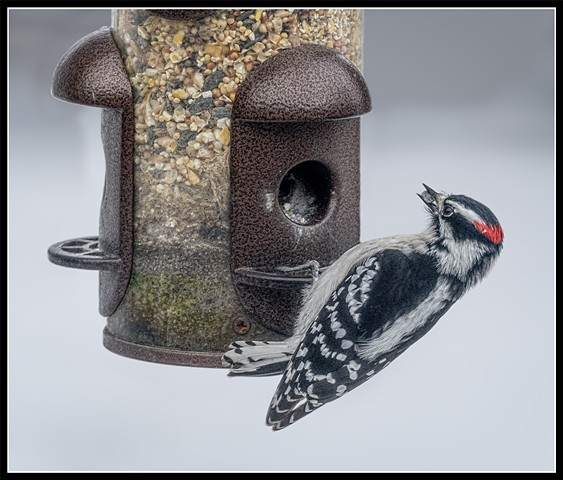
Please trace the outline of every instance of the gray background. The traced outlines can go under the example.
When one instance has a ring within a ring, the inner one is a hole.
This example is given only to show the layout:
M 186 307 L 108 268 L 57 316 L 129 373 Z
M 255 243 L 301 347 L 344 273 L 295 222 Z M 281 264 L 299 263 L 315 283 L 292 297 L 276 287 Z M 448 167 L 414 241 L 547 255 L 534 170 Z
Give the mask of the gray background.
M 103 155 L 99 134 L 99 111 L 54 100 L 49 91 L 52 72 L 59 58 L 78 38 L 110 22 L 110 11 L 14 10 L 9 12 L 10 29 L 9 288 L 9 467 L 14 470 L 545 470 L 554 469 L 554 263 L 553 10 L 442 11 L 438 10 L 372 10 L 365 13 L 365 74 L 376 108 L 362 120 L 362 239 L 421 230 L 427 220 L 417 193 L 423 181 L 436 189 L 471 195 L 491 207 L 502 222 L 506 235 L 504 252 L 489 277 L 455 306 L 429 335 L 360 389 L 281 432 L 273 433 L 264 426 L 265 412 L 278 379 L 230 379 L 224 371 L 156 365 L 119 357 L 106 351 L 100 342 L 104 321 L 97 313 L 97 273 L 59 268 L 46 262 L 46 248 L 55 241 L 96 233 L 103 180 Z

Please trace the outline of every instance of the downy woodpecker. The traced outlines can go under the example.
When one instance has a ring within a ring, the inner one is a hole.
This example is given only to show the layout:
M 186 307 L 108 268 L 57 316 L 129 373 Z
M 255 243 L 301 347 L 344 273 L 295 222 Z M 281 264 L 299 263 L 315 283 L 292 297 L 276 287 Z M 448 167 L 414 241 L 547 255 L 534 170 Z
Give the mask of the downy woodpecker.
M 230 375 L 283 375 L 271 402 L 267 416 L 267 424 L 275 430 L 282 429 L 323 405 L 338 398 L 360 385 L 385 367 L 429 331 L 457 300 L 469 289 L 486 276 L 502 249 L 504 234 L 497 218 L 487 206 L 465 195 L 439 193 L 424 184 L 425 190 L 419 195 L 429 211 L 431 220 L 428 228 L 420 234 L 395 236 L 363 242 L 348 250 L 325 271 L 304 295 L 303 305 L 296 321 L 293 336 L 282 342 L 234 342 L 223 356 L 223 363 L 230 368 Z

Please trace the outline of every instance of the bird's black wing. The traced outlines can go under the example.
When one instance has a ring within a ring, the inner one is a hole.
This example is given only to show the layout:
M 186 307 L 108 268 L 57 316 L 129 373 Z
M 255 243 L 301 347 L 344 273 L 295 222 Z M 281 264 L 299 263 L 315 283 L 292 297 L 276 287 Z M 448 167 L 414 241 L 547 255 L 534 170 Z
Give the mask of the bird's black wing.
M 435 278 L 429 278 L 426 270 L 419 272 L 419 259 L 412 258 L 396 250 L 384 250 L 357 267 L 341 282 L 308 330 L 295 352 L 284 373 L 272 400 L 266 422 L 276 430 L 288 426 L 317 408 L 339 397 L 357 387 L 383 368 L 403 350 L 397 348 L 387 356 L 369 361 L 360 358 L 357 348 L 360 342 L 377 336 L 405 312 L 414 308 L 435 285 Z

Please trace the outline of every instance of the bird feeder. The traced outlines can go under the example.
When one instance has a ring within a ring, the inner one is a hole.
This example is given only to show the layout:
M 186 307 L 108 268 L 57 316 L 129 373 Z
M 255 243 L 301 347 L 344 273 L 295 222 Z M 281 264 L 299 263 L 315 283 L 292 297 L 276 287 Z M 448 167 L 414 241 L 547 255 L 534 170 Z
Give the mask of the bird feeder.
M 359 241 L 359 116 L 371 109 L 370 97 L 361 73 L 362 12 L 351 10 L 115 10 L 111 28 L 105 27 L 79 40 L 61 59 L 54 74 L 52 92 L 58 99 L 102 108 L 102 133 L 106 172 L 98 235 L 59 242 L 49 248 L 50 261 L 66 267 L 100 270 L 100 313 L 107 318 L 103 344 L 114 353 L 144 360 L 181 365 L 220 366 L 220 357 L 230 343 L 239 339 L 280 340 L 290 335 L 300 304 L 302 290 L 311 278 L 291 269 L 315 259 L 322 269 Z

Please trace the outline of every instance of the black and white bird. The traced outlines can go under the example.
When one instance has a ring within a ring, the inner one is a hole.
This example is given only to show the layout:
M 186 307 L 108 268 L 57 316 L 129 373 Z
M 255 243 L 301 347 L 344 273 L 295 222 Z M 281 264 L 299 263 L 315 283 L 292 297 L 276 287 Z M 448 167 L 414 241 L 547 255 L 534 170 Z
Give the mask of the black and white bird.
M 363 383 L 385 367 L 429 331 L 457 300 L 488 273 L 502 249 L 504 234 L 497 218 L 487 206 L 465 195 L 439 193 L 424 184 L 425 191 L 419 195 L 427 207 L 431 217 L 430 226 L 420 234 L 400 235 L 363 242 L 348 250 L 325 271 L 304 295 L 303 305 L 296 321 L 293 336 L 282 342 L 234 342 L 223 358 L 224 365 L 229 367 L 231 375 L 268 375 L 284 373 L 272 399 L 267 416 L 267 424 L 276 430 L 286 427 L 323 405 L 340 397 Z

